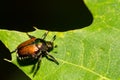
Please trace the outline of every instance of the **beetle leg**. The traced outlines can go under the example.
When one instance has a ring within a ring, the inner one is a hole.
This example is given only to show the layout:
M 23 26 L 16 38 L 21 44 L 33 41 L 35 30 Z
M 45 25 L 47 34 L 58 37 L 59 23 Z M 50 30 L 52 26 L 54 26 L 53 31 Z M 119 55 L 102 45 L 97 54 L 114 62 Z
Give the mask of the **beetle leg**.
M 37 67 L 33 75 L 33 78 L 35 76 L 40 67 L 41 63 L 42 55 L 40 55 L 39 59 L 38 57 Z
M 56 35 L 55 34 L 51 40 L 52 43 L 56 38 Z
M 49 32 L 50 31 L 46 31 L 42 36 L 41 38 L 44 40 Z
M 17 49 L 16 49 L 11 52 L 9 53 L 13 53 L 17 51 Z
M 45 54 L 46 54 L 46 58 L 56 63 L 56 64 L 59 65 L 58 61 L 50 54 L 46 50 L 46 53 Z M 49 55 L 47 56 L 47 55 Z M 48 56 L 50 56 L 48 57 Z M 49 58 L 50 57 L 50 58 Z
M 27 34 L 29 38 L 35 38 L 35 37 L 31 35 L 26 32 L 26 34 Z
M 51 40 L 52 44 L 56 38 L 56 36 L 55 34 Z M 52 47 L 56 48 L 58 46 L 56 45 Z

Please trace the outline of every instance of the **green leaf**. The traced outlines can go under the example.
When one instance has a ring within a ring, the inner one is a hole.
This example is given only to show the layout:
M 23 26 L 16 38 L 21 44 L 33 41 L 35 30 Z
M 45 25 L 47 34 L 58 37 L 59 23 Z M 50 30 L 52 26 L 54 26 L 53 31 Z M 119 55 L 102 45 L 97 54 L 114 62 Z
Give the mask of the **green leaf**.
M 12 63 L 14 64 L 27 74 L 32 80 L 120 80 L 120 57 L 120 53 L 119 55 L 120 49 L 120 35 L 119 37 L 120 31 L 120 26 L 119 28 L 120 22 L 120 17 L 119 19 L 120 13 L 120 1 L 110 0 L 85 0 L 85 2 L 88 7 L 91 11 L 93 15 L 94 19 L 93 23 L 89 26 L 85 28 L 81 29 L 68 31 L 64 32 L 50 32 L 48 36 L 47 35 L 47 40 L 50 40 L 55 34 L 57 37 L 55 43 L 58 47 L 53 50 L 54 51 L 49 52 L 57 59 L 60 64 L 58 65 L 50 61 L 45 58 L 42 59 L 42 64 L 41 62 L 40 68 L 36 74 L 34 78 L 33 76 L 34 72 L 32 74 L 31 71 L 34 65 L 24 66 L 20 66 L 17 61 L 16 58 L 16 53 L 12 53 Z M 0 39 L 6 46 L 11 51 L 15 49 L 20 43 L 28 39 L 29 39 L 27 35 L 26 34 L 21 32 L 4 30 L 0 30 Z M 43 30 L 37 30 L 29 34 L 33 35 L 40 38 L 45 31 Z

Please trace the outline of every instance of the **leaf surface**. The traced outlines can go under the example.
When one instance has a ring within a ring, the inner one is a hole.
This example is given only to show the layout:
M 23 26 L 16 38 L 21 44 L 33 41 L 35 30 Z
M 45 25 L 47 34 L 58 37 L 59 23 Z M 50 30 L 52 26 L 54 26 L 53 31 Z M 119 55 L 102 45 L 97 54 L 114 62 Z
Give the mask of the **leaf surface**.
M 48 35 L 46 40 L 50 40 L 55 34 L 57 37 L 55 43 L 58 47 L 53 50 L 54 51 L 49 52 L 57 59 L 60 64 L 58 65 L 50 61 L 45 58 L 42 59 L 42 62 L 38 71 L 35 76 L 34 78 L 32 73 L 31 72 L 33 65 L 24 66 L 20 66 L 17 61 L 16 58 L 16 53 L 12 53 L 12 63 L 14 64 L 27 74 L 32 80 L 119 80 L 120 78 L 119 74 L 120 74 L 120 48 L 120 35 L 119 37 L 120 31 L 120 17 L 119 19 L 120 13 L 120 1 L 110 0 L 85 0 L 85 2 L 88 7 L 91 11 L 93 15 L 94 19 L 93 23 L 89 26 L 85 28 L 81 29 L 68 31 L 64 32 L 50 32 Z M 4 30 L 0 30 L 0 39 L 7 47 L 11 51 L 15 49 L 20 43 L 29 39 L 26 34 L 21 32 Z M 45 31 L 43 30 L 37 30 L 35 31 L 30 33 L 30 34 L 40 38 Z

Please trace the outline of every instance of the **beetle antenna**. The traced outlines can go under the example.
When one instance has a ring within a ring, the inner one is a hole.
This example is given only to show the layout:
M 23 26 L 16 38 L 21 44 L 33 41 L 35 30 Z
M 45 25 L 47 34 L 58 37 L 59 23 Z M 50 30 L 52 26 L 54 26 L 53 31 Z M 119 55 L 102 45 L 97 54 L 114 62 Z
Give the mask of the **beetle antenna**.
M 44 40 L 48 34 L 49 32 L 50 31 L 46 31 L 42 36 L 41 38 Z

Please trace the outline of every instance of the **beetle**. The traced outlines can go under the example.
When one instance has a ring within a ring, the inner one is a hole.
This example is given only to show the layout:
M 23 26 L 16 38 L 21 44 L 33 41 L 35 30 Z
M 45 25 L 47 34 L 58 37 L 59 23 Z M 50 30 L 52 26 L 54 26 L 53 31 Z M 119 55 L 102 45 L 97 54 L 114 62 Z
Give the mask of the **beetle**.
M 10 53 L 18 52 L 17 53 L 17 59 L 20 61 L 29 60 L 33 60 L 31 61 L 37 60 L 39 64 L 41 61 L 42 57 L 46 56 L 46 58 L 56 63 L 57 64 L 59 64 L 57 60 L 50 54 L 48 53 L 53 50 L 54 46 L 54 43 L 53 43 L 56 38 L 56 35 L 54 35 L 52 39 L 50 40 L 52 41 L 46 41 L 45 39 L 49 31 L 48 31 L 44 33 L 41 38 L 37 38 L 33 36 L 28 34 L 29 33 L 26 33 L 30 39 L 24 42 L 19 45 L 18 46 L 15 50 Z

